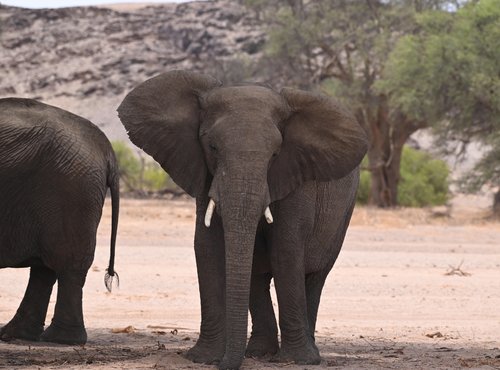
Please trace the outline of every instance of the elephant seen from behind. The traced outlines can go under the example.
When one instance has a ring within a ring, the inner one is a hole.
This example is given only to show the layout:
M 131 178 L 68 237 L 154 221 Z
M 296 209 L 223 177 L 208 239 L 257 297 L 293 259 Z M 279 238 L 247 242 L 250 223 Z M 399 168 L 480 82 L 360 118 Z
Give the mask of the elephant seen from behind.
M 107 285 L 109 290 L 110 277 L 114 276 L 114 259 L 119 207 L 119 181 L 117 163 L 110 143 L 102 132 L 89 121 L 63 110 L 29 99 L 8 98 L 0 100 L 0 268 L 11 267 L 30 267 L 29 282 L 23 299 L 13 319 L 0 330 L 0 339 L 6 341 L 13 339 L 38 340 L 68 344 L 84 344 L 87 339 L 82 310 L 82 290 L 88 270 L 93 262 L 97 231 L 107 190 L 111 191 L 112 207 L 111 254 L 107 275 Z M 53 286 L 57 280 L 58 286 L 57 298 L 52 323 L 44 331 L 44 323 Z
M 118 108 L 119 116 L 133 142 L 156 159 L 179 186 L 196 199 L 197 211 L 195 238 L 194 242 L 201 301 L 201 326 L 199 340 L 186 356 L 196 362 L 217 363 L 221 369 L 239 368 L 246 352 L 247 356 L 274 355 L 276 360 L 310 364 L 319 363 L 320 359 L 314 336 L 317 313 L 322 287 L 340 251 L 354 205 L 359 179 L 358 167 L 367 149 L 366 133 L 350 112 L 328 96 L 287 88 L 278 93 L 266 87 L 255 85 L 225 86 L 217 80 L 203 74 L 185 71 L 171 71 L 148 80 L 131 91 Z M 278 342 L 278 329 L 269 291 L 271 278 L 275 283 L 280 317 L 281 346 Z M 252 334 L 247 346 L 248 308 L 252 317 Z

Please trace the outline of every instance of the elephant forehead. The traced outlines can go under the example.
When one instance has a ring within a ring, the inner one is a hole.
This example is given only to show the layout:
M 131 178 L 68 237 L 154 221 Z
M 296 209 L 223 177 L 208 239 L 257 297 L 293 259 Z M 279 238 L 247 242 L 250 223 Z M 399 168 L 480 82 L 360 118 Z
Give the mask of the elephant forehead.
M 232 86 L 214 89 L 204 100 L 203 108 L 210 112 L 223 114 L 233 112 L 237 114 L 253 114 L 264 115 L 270 118 L 274 121 L 279 121 L 286 117 L 288 108 L 281 95 L 268 88 L 257 86 Z

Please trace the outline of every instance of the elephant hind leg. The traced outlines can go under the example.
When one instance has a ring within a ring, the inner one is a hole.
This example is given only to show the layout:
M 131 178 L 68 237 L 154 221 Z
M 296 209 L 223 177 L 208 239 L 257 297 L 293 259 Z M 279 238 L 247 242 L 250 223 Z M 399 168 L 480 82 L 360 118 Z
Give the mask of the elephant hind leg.
M 305 279 L 306 291 L 307 309 L 309 332 L 311 338 L 315 343 L 315 331 L 317 316 L 320 300 L 321 293 L 328 274 L 332 267 L 329 266 L 323 270 L 313 273 L 307 274 Z
M 56 280 L 56 275 L 54 271 L 44 266 L 33 266 L 30 270 L 30 275 L 28 285 L 23 299 L 13 319 L 0 330 L 0 339 L 4 341 L 8 341 L 12 339 L 22 339 L 34 341 L 38 341 L 43 331 L 48 306 L 53 286 Z
M 271 273 L 265 273 L 263 274 L 252 274 L 250 297 L 250 311 L 252 319 L 252 331 L 250 339 L 247 346 L 246 353 L 246 357 L 263 357 L 266 355 L 273 355 L 279 351 L 279 344 L 277 336 L 278 332 L 276 320 L 269 289 L 270 289 L 270 282 L 272 277 Z
M 338 233 L 334 237 L 331 250 L 337 252 L 334 252 L 329 264 L 321 270 L 306 275 L 305 283 L 307 306 L 307 311 L 310 337 L 315 341 L 315 330 L 321 293 L 327 277 L 335 263 L 344 241 L 348 226 L 353 210 L 355 203 L 353 202 L 347 212 L 343 223 Z
M 40 338 L 42 341 L 59 343 L 64 344 L 85 344 L 87 339 L 87 334 L 84 325 L 82 306 L 82 293 L 84 284 L 86 279 L 87 271 L 65 271 L 57 274 L 58 284 L 58 291 L 55 309 L 54 316 L 50 325 L 43 333 Z

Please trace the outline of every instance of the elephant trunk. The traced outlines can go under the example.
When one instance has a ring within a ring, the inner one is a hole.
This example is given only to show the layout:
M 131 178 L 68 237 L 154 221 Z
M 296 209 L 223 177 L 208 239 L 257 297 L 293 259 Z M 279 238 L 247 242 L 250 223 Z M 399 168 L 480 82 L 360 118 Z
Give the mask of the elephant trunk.
M 247 335 L 249 298 L 251 274 L 255 237 L 258 223 L 264 212 L 267 190 L 267 185 L 265 181 L 258 182 L 246 179 L 235 180 L 229 182 L 232 188 L 224 187 L 224 189 L 230 189 L 221 200 L 219 211 L 223 222 L 225 245 L 226 291 L 226 346 L 225 355 L 220 365 L 221 369 L 238 369 L 244 357 Z

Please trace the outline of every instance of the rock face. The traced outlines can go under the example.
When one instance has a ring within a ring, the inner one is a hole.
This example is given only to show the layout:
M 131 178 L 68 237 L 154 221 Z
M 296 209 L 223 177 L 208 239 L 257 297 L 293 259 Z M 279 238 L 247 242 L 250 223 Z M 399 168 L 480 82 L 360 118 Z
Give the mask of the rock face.
M 254 61 L 260 57 L 265 38 L 262 26 L 257 19 L 236 1 L 218 0 L 177 4 L 168 4 L 143 7 L 117 8 L 85 7 L 35 10 L 0 6 L 0 97 L 14 96 L 36 98 L 72 111 L 89 119 L 100 126 L 112 140 L 127 138 L 125 133 L 116 115 L 116 108 L 126 93 L 139 83 L 159 73 L 174 69 L 188 69 L 212 74 L 224 80 L 228 68 Z

